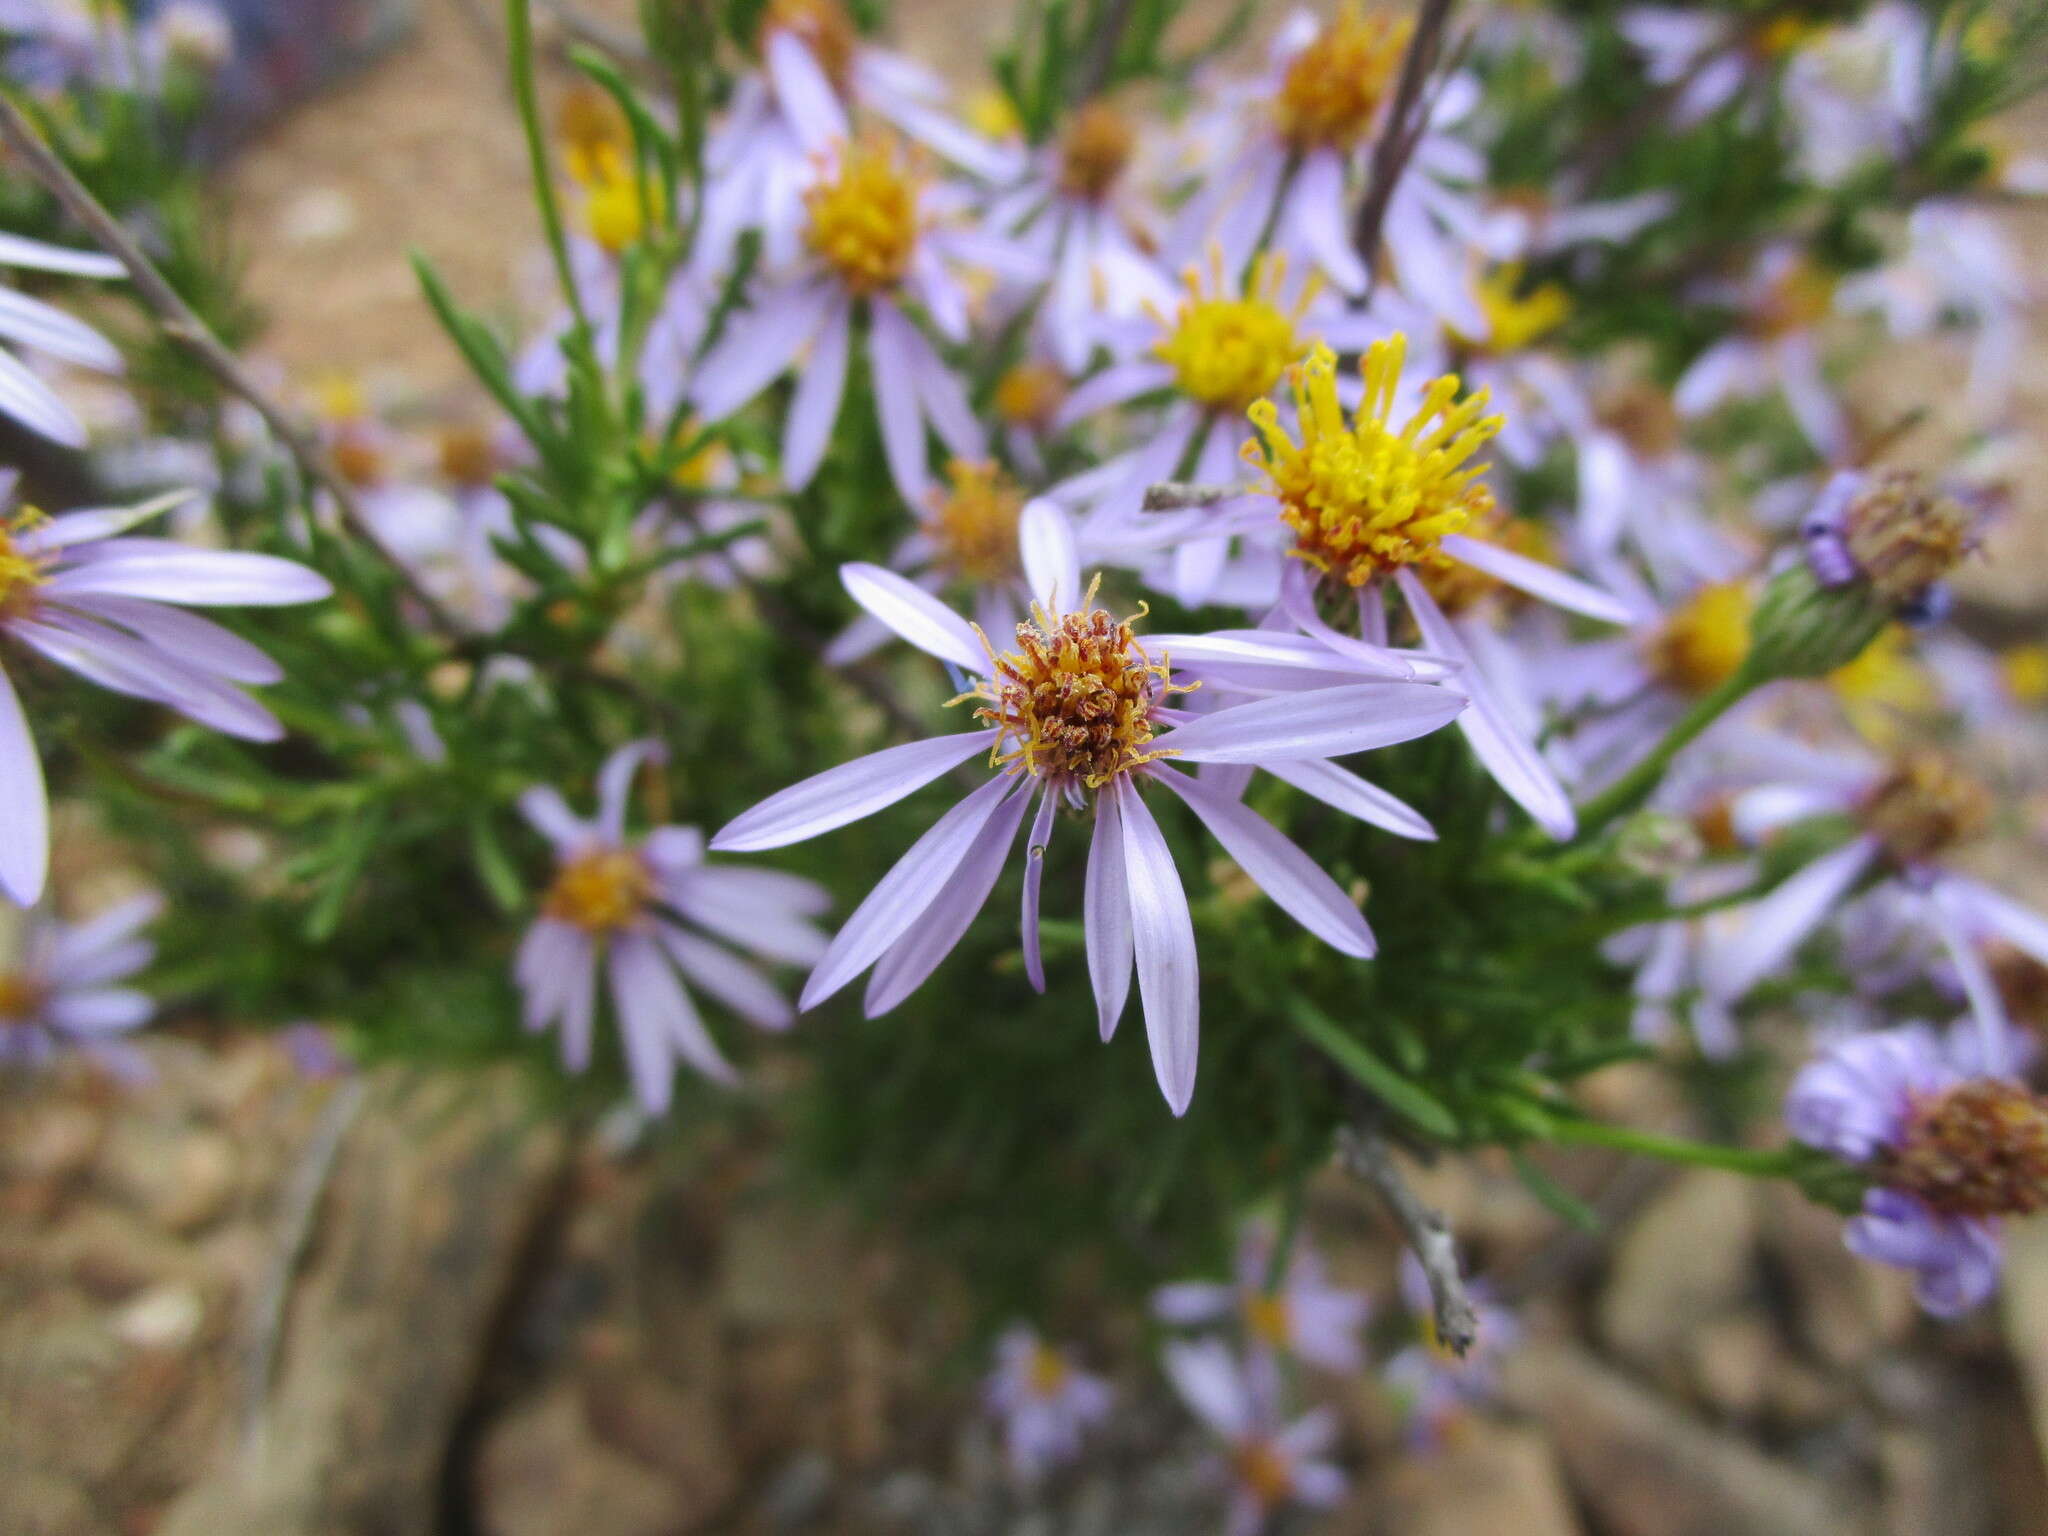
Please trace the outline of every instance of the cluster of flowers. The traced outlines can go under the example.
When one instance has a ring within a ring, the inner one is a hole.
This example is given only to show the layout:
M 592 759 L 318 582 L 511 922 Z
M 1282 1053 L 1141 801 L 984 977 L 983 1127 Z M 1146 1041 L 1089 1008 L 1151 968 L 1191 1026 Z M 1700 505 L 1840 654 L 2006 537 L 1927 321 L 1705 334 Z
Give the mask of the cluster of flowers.
M 1356 1376 L 1367 1365 L 1365 1334 L 1375 1311 L 1367 1294 L 1333 1283 L 1315 1249 L 1297 1234 L 1278 1264 L 1272 1233 L 1254 1224 L 1241 1234 L 1232 1283 L 1193 1281 L 1164 1285 L 1152 1297 L 1154 1318 L 1175 1334 L 1162 1347 L 1163 1370 L 1181 1399 L 1224 1448 L 1207 1472 L 1228 1496 L 1227 1529 L 1235 1536 L 1255 1536 L 1284 1505 L 1326 1508 L 1342 1500 L 1347 1482 L 1328 1458 L 1339 1432 L 1333 1411 L 1321 1406 L 1289 1421 L 1283 1412 L 1289 1367 L 1298 1366 L 1340 1377 Z M 1462 1416 L 1493 1397 L 1501 1361 L 1517 1344 L 1521 1331 L 1513 1315 L 1481 1294 L 1476 1300 L 1481 1342 L 1462 1356 L 1437 1343 L 1425 1273 L 1412 1254 L 1403 1252 L 1398 1279 L 1402 1318 L 1388 1333 L 1403 1340 L 1381 1366 L 1381 1376 L 1402 1416 L 1412 1448 L 1427 1449 L 1440 1443 Z M 1003 1430 L 1012 1470 L 1021 1479 L 1032 1480 L 1081 1455 L 1090 1433 L 1110 1415 L 1113 1389 L 1024 1324 L 1001 1336 L 984 1400 Z
M 1855 986 L 1855 1031 L 1828 1037 L 1791 1094 L 1793 1134 L 1868 1175 L 1852 1245 L 1915 1273 L 1930 1310 L 1960 1311 L 1996 1282 L 1998 1219 L 2048 1204 L 2048 1120 L 2017 1025 L 2041 1022 L 2048 922 L 1960 870 L 1950 853 L 1994 822 L 2000 802 L 1935 742 L 1959 722 L 2018 778 L 2040 755 L 2041 652 L 1990 653 L 1939 627 L 1947 576 L 1984 538 L 2024 286 L 2015 252 L 1980 209 L 1918 206 L 1890 259 L 1846 283 L 1789 240 L 1673 297 L 1719 327 L 1667 391 L 1644 369 L 1565 348 L 1574 274 L 1660 227 L 1678 197 L 1508 199 L 1487 185 L 1488 98 L 1466 69 L 1435 83 L 1410 122 L 1398 88 L 1411 27 L 1349 10 L 1285 24 L 1261 73 L 1199 80 L 1200 111 L 1160 124 L 1098 94 L 1034 144 L 999 112 L 954 116 L 944 83 L 863 37 L 833 0 L 771 0 L 693 180 L 655 175 L 641 123 L 604 93 L 571 96 L 559 121 L 571 219 L 556 248 L 566 307 L 510 370 L 520 403 L 589 416 L 576 371 L 594 358 L 628 385 L 665 481 L 614 551 L 568 537 L 507 489 L 539 456 L 527 422 L 413 441 L 340 391 L 325 407 L 324 453 L 386 548 L 485 656 L 562 573 L 751 589 L 797 558 L 777 521 L 870 427 L 900 506 L 896 542 L 838 570 L 858 617 L 825 652 L 843 668 L 900 639 L 945 667 L 958 729 L 890 746 L 783 788 L 717 830 L 629 825 L 635 777 L 663 748 L 638 740 L 603 761 L 590 820 L 545 785 L 517 802 L 556 862 L 514 966 L 528 1029 L 554 1028 L 571 1071 L 590 1064 L 601 993 L 610 1000 L 634 1094 L 651 1114 L 670 1106 L 678 1061 L 721 1083 L 735 1076 L 690 989 L 771 1030 L 865 977 L 870 1017 L 901 1005 L 947 960 L 1022 844 L 1021 965 L 1037 990 L 1052 984 L 1039 901 L 1057 822 L 1087 824 L 1080 950 L 1105 1041 L 1137 989 L 1160 1093 L 1179 1116 L 1196 1096 L 1201 979 L 1190 900 L 1155 807 L 1177 800 L 1278 908 L 1341 956 L 1369 962 L 1378 948 L 1357 893 L 1245 800 L 1255 770 L 1391 838 L 1435 839 L 1425 815 L 1338 760 L 1454 727 L 1504 796 L 1502 837 L 1579 844 L 1666 883 L 1661 915 L 1611 936 L 1647 1040 L 1685 1016 L 1709 1056 L 1737 1048 L 1741 1004 L 1803 992 L 1798 959 L 1825 929 Z M 0 521 L 0 638 L 93 682 L 258 741 L 280 728 L 243 690 L 279 679 L 263 652 L 185 606 L 312 603 L 330 584 L 296 562 L 131 536 L 163 502 Z M 1932 32 L 1918 8 L 1883 3 L 1852 22 L 1786 28 L 1645 7 L 1623 25 L 1673 122 L 1792 109 L 1785 127 L 1812 182 L 1832 187 L 1912 146 L 1945 75 L 1981 40 Z M 1964 331 L 1980 455 L 1935 478 L 1885 468 L 1830 377 L 1824 340 L 1868 312 L 1900 338 Z M 1167 1370 L 1234 1450 L 1246 1531 L 1278 1500 L 1332 1497 L 1320 1419 L 1277 1428 L 1268 1357 L 1177 1343 Z M 139 1020 L 132 994 L 94 991 L 138 961 L 123 920 L 56 939 L 0 982 L 0 1044 L 18 1056 Z M 971 786 L 828 935 L 821 884 L 727 859 L 798 844 L 867 818 L 951 774 Z M 1296 1264 L 1280 1292 L 1167 1292 L 1160 1315 L 1179 1323 L 1242 1303 L 1256 1335 L 1337 1367 L 1363 1314 Z M 14 691 L 0 674 L 0 888 L 23 905 L 42 896 L 49 834 L 39 759 Z M 1018 1334 L 995 1389 L 1024 1463 L 1055 1453 L 1103 1406 L 1101 1387 Z M 1789 475 L 1708 456 L 1699 430 L 1726 402 L 1776 398 L 1806 447 Z M 34 299 L 3 293 L 0 334 L 62 361 L 113 367 L 98 336 Z M 1486 18 L 1475 58 L 1536 54 L 1561 79 L 1584 65 L 1558 18 L 1519 8 Z M 62 442 L 81 433 L 44 381 L 0 353 L 0 408 Z M 0 261 L 111 278 L 101 259 L 11 240 Z M 1151 631 L 1143 598 L 1109 604 L 1103 591 L 1146 590 L 1211 625 Z M 1555 460 L 1576 469 L 1576 498 L 1528 490 Z M 1939 1006 L 1968 1020 L 1945 1036 L 1900 1014 Z M 794 1005 L 762 964 L 812 967 Z M 2017 192 L 2038 172 L 2008 160 L 1985 174 Z M 421 718 L 412 738 L 425 761 L 448 751 Z M 1422 1400 L 1458 1395 L 1416 1367 Z

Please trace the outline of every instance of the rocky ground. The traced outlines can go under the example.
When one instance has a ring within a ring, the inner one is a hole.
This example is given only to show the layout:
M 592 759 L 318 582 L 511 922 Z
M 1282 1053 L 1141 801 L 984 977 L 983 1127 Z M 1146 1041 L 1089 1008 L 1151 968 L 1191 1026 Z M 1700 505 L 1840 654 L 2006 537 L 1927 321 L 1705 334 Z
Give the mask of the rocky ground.
M 945 1275 L 801 1202 L 759 1147 L 704 1148 L 686 1167 L 611 1124 L 574 1143 L 505 1074 L 442 1080 L 393 1071 L 310 1079 L 275 1039 L 152 1040 L 155 1085 L 123 1091 L 83 1068 L 9 1091 L 0 1111 L 0 1522 L 10 1536 L 415 1533 L 445 1536 L 664 1536 L 815 1531 L 917 1536 L 1165 1536 L 1210 1528 L 1201 1444 L 1115 1318 L 1085 1347 L 1116 1376 L 1124 1408 L 1082 1466 L 1035 1492 L 1014 1487 L 977 1412 L 958 1304 Z M 1424 1456 L 1407 1453 L 1386 1396 L 1370 1377 L 1326 1384 L 1344 1416 L 1356 1497 L 1310 1529 L 1338 1536 L 1927 1536 L 2029 1536 L 2048 1527 L 2048 1228 L 2020 1229 L 2004 1310 L 1955 1328 L 1922 1323 L 1896 1278 L 1850 1260 L 1832 1216 L 1717 1172 L 1658 1174 L 1588 1153 L 1552 1167 L 1611 1218 L 1600 1239 L 1563 1230 L 1503 1166 L 1417 1171 L 1532 1327 L 1506 1370 L 1503 1403 Z M 1387 1295 L 1394 1251 L 1374 1209 L 1336 1175 L 1312 1199 L 1309 1221 L 1339 1276 Z M 1624 1081 L 1616 1097 L 1646 1114 L 1658 1095 Z
M 949 1282 L 902 1248 L 802 1203 L 760 1146 L 706 1148 L 685 1166 L 614 1123 L 572 1140 L 511 1077 L 307 1076 L 277 1040 L 162 1033 L 146 1045 L 158 1082 L 126 1090 L 82 1069 L 0 1088 L 0 1531 L 10 1536 L 355 1536 L 636 1536 L 803 1531 L 949 1536 L 1171 1536 L 1213 1528 L 1199 1437 L 1163 1392 L 1126 1320 L 1086 1343 L 1120 1388 L 1118 1421 L 1083 1467 L 1028 1496 L 1009 1482 L 973 1399 L 976 1370 Z M 1608 1216 L 1597 1239 L 1563 1228 L 1504 1167 L 1438 1167 L 1417 1176 L 1531 1323 L 1531 1339 L 1506 1370 L 1503 1403 L 1428 1456 L 1406 1455 L 1386 1398 L 1370 1380 L 1335 1384 L 1357 1495 L 1314 1531 L 1411 1536 L 2032 1536 L 2048 1527 L 2048 1227 L 2014 1228 L 2011 1279 L 2000 1309 L 1958 1327 L 1926 1325 L 1894 1278 L 1850 1261 L 1834 1217 L 1720 1174 L 1647 1171 L 1588 1153 L 1552 1169 Z M 299 380 L 336 370 L 394 379 L 415 398 L 455 388 L 457 369 L 417 301 L 404 249 L 423 248 L 473 302 L 516 303 L 529 215 L 520 152 L 482 4 L 424 0 L 417 39 L 361 80 L 300 112 L 237 161 L 227 182 L 280 358 Z M 1390 1295 L 1394 1249 L 1373 1208 L 1334 1177 L 1314 1198 L 1309 1221 L 1340 1275 Z M 2023 556 L 1981 576 L 1979 597 L 2018 615 L 2036 610 L 2040 565 Z M 970 51 L 978 17 L 930 3 L 914 33 L 940 60 Z M 1672 1113 L 1653 1083 L 1619 1074 L 1611 1111 L 1654 1121 Z M 2019 550 L 2044 547 L 2038 506 Z

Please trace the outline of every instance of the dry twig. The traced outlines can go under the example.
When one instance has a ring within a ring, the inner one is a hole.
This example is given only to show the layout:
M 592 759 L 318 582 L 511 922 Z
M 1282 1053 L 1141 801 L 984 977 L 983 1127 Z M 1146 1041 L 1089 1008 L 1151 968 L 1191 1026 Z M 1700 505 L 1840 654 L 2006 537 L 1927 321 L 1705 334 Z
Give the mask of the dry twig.
M 288 452 L 306 481 L 324 486 L 332 496 L 344 526 L 385 559 L 413 601 L 425 611 L 433 627 L 449 638 L 460 638 L 463 626 L 379 537 L 346 479 L 336 470 L 322 448 L 256 380 L 245 365 L 182 298 L 127 231 L 66 166 L 10 97 L 0 92 L 0 140 L 102 248 L 123 264 L 138 294 L 164 334 L 187 349 L 225 389 L 254 408 Z
M 1459 1358 L 1466 1354 L 1477 1337 L 1478 1319 L 1459 1266 L 1454 1239 L 1443 1214 L 1424 1203 L 1404 1179 L 1382 1134 L 1368 1122 L 1338 1131 L 1338 1158 L 1349 1172 L 1372 1185 L 1423 1267 L 1432 1298 L 1436 1340 Z
M 1147 487 L 1140 510 L 1147 512 L 1161 512 L 1207 508 L 1245 493 L 1241 487 L 1187 482 L 1161 481 Z
M 1403 61 L 1394 99 L 1374 150 L 1369 181 L 1353 225 L 1353 244 L 1370 273 L 1375 269 L 1383 225 L 1394 190 L 1421 135 L 1427 114 L 1417 119 L 1415 110 L 1425 83 L 1442 54 L 1445 31 L 1455 0 L 1424 0 Z

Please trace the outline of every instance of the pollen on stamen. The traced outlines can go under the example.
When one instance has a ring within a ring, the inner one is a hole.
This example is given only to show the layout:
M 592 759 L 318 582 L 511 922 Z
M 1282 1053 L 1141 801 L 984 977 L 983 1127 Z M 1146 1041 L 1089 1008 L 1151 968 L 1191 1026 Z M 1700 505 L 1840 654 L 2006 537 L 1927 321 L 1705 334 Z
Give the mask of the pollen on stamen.
M 1078 611 L 1055 615 L 1034 603 L 1031 619 L 1016 626 L 1017 649 L 998 654 L 983 636 L 991 661 L 990 675 L 960 701 L 977 700 L 976 718 L 998 731 L 990 762 L 1008 772 L 1033 775 L 1072 798 L 1170 753 L 1152 746 L 1154 711 L 1170 694 L 1192 691 L 1193 686 L 1171 683 L 1168 659 L 1153 660 L 1136 639 L 1129 620 L 1119 620 L 1093 605 L 1097 583 L 1092 583 Z
M 627 928 L 641 916 L 653 894 L 653 878 L 644 860 L 638 854 L 620 848 L 599 848 L 574 856 L 563 864 L 543 902 L 544 915 L 598 936 Z
M 1242 411 L 1269 393 L 1309 347 L 1300 330 L 1301 320 L 1319 287 L 1312 276 L 1290 306 L 1281 302 L 1288 269 L 1283 255 L 1271 252 L 1253 262 L 1241 289 L 1224 275 L 1221 250 L 1211 246 L 1206 274 L 1192 263 L 1183 274 L 1186 295 L 1172 318 L 1153 313 L 1166 333 L 1154 346 L 1155 355 L 1172 368 L 1180 391 L 1216 411 Z
M 1470 461 L 1502 427 L 1503 418 L 1483 414 L 1490 398 L 1485 390 L 1459 399 L 1459 379 L 1447 374 L 1426 385 L 1419 406 L 1397 430 L 1390 419 L 1405 357 L 1406 337 L 1398 333 L 1371 346 L 1360 364 L 1366 392 L 1354 422 L 1349 424 L 1336 392 L 1335 355 L 1321 343 L 1291 375 L 1297 407 L 1299 442 L 1282 427 L 1272 401 L 1256 401 L 1248 412 L 1258 436 L 1243 449 L 1246 461 L 1264 472 L 1295 542 L 1290 553 L 1325 575 L 1356 589 L 1403 566 L 1447 564 L 1439 547 L 1442 537 L 1487 524 L 1496 504 L 1483 478 L 1490 466 Z
M 808 217 L 804 235 L 807 246 L 836 273 L 849 291 L 862 296 L 893 288 L 906 276 L 920 233 L 920 179 L 901 153 L 885 139 L 868 137 L 843 146 L 836 163 L 804 194 Z

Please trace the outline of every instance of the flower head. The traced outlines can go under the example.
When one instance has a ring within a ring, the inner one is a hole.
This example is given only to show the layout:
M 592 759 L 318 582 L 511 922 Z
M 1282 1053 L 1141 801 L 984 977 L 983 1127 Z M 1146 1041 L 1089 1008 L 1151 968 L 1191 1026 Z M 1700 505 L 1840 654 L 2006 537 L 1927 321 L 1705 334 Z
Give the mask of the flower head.
M 1326 1459 L 1336 1436 L 1337 1422 L 1326 1408 L 1285 1424 L 1279 1411 L 1279 1383 L 1271 1358 L 1255 1355 L 1241 1362 L 1219 1340 L 1169 1343 L 1162 1358 L 1167 1375 L 1188 1406 L 1224 1444 L 1219 1467 L 1230 1493 L 1226 1529 L 1233 1536 L 1257 1536 L 1277 1511 L 1291 1503 L 1326 1509 L 1342 1499 L 1346 1485 L 1342 1473 Z
M 272 741 L 283 733 L 274 716 L 240 690 L 281 680 L 282 672 L 256 647 L 221 627 L 173 605 L 289 605 L 319 600 L 332 591 L 325 579 L 303 566 L 271 556 L 186 548 L 169 541 L 128 536 L 128 530 L 190 498 L 179 493 L 130 509 L 95 509 L 45 519 L 31 512 L 0 520 L 0 636 L 113 691 L 168 706 L 205 725 L 248 740 Z M 0 670 L 0 891 L 26 906 L 39 899 L 47 867 L 48 823 L 42 776 L 34 742 L 4 670 Z
M 1180 1282 L 1161 1287 L 1153 1296 L 1153 1311 L 1163 1321 L 1182 1325 L 1221 1322 L 1235 1318 L 1250 1348 L 1292 1357 L 1340 1374 L 1358 1369 L 1364 1357 L 1358 1336 L 1372 1308 L 1366 1295 L 1331 1283 L 1318 1254 L 1301 1239 L 1276 1285 L 1268 1285 L 1273 1253 L 1273 1235 L 1261 1225 L 1251 1224 L 1244 1229 L 1237 1250 L 1234 1283 Z
M 1067 1352 L 1048 1343 L 1027 1326 L 1019 1325 L 1008 1330 L 997 1343 L 997 1364 L 986 1384 L 983 1395 L 989 1411 L 1002 1423 L 1010 1466 L 1019 1479 L 1031 1480 L 1078 1454 L 1084 1434 L 1107 1417 L 1114 1397 L 1106 1381 L 1080 1369 Z
M 1025 497 L 1013 479 L 995 462 L 954 459 L 947 466 L 949 486 L 933 489 L 930 511 L 923 524 L 924 531 L 938 548 L 942 564 L 965 580 L 982 585 L 1018 575 L 1018 530 Z
M 1060 136 L 1057 184 L 1063 195 L 1097 204 L 1106 199 L 1123 175 L 1136 146 L 1136 130 L 1128 117 L 1098 98 L 1085 103 L 1073 113 Z
M 1684 694 L 1703 696 L 1734 677 L 1749 654 L 1750 622 L 1756 606 L 1753 590 L 1742 581 L 1703 584 L 1691 597 L 1671 611 L 1648 638 L 1646 659 L 1651 672 L 1660 680 Z
M 1908 612 L 1924 603 L 1929 592 L 1978 546 L 1980 517 L 1967 503 L 1928 484 L 1925 478 L 1905 470 L 1867 475 L 1847 471 L 1833 479 L 1800 528 L 1812 569 L 1823 586 L 1840 586 L 1861 580 L 1879 602 Z
M 1172 319 L 1157 317 L 1167 332 L 1154 346 L 1155 355 L 1170 367 L 1181 393 L 1215 411 L 1240 412 L 1269 393 L 1310 344 L 1299 325 L 1317 291 L 1312 279 L 1289 306 L 1282 302 L 1288 264 L 1277 254 L 1258 257 L 1240 288 L 1225 277 L 1220 249 L 1211 247 L 1206 284 L 1201 270 L 1191 264 L 1184 274 L 1186 294 Z
M 82 924 L 66 924 L 44 917 L 29 917 L 11 946 L 0 929 L 0 1067 L 45 1065 L 66 1047 L 84 1050 L 124 1077 L 140 1077 L 147 1068 L 118 1038 L 147 1023 L 156 1009 L 148 994 L 116 985 L 151 962 L 155 947 L 139 933 L 161 910 L 162 902 L 152 894 L 127 901 Z
M 1161 758 L 1166 752 L 1152 747 L 1155 706 L 1171 693 L 1190 691 L 1190 685 L 1173 684 L 1167 660 L 1154 661 L 1135 637 L 1130 620 L 1118 620 L 1093 604 L 1096 588 L 1092 583 L 1079 610 L 1055 614 L 1035 604 L 1029 621 L 1016 626 L 1016 649 L 999 654 L 989 648 L 990 672 L 970 696 L 981 701 L 974 715 L 996 732 L 990 761 L 1011 771 L 1033 776 L 1077 802 L 1081 790 L 1098 790 L 1114 778 Z
M 636 1096 L 649 1113 L 664 1113 L 672 1097 L 675 1060 L 679 1057 L 715 1081 L 731 1082 L 735 1074 L 701 1020 L 682 981 L 685 977 L 750 1022 L 769 1030 L 786 1026 L 794 1015 L 778 988 L 723 945 L 730 943 L 783 963 L 806 963 L 822 952 L 823 938 L 808 920 L 824 909 L 826 894 L 808 881 L 769 871 L 720 869 L 704 863 L 701 835 L 693 828 L 661 826 L 636 839 L 625 832 L 627 802 L 635 773 L 658 749 L 644 741 L 618 750 L 599 771 L 599 814 L 589 822 L 574 814 L 555 790 L 537 786 L 521 798 L 521 812 L 554 845 L 557 869 L 514 963 L 529 1030 L 560 1024 L 563 1062 L 579 1072 L 590 1062 L 599 965 L 604 967 Z
M 1413 23 L 1367 16 L 1350 3 L 1289 61 L 1271 107 L 1281 137 L 1298 150 L 1326 147 L 1341 150 L 1354 149 L 1369 131 L 1403 58 Z
M 921 233 L 920 180 L 902 150 L 884 138 L 864 137 L 846 145 L 832 168 L 804 194 L 808 218 L 803 237 L 807 245 L 853 294 L 865 295 L 895 288 L 907 274 Z
M 1299 420 L 1299 442 L 1283 428 L 1271 401 L 1257 401 L 1249 411 L 1260 440 L 1246 445 L 1245 459 L 1264 470 L 1295 540 L 1292 554 L 1320 572 L 1357 588 L 1402 566 L 1438 561 L 1440 540 L 1487 516 L 1495 503 L 1483 479 L 1488 465 L 1470 462 L 1502 425 L 1498 416 L 1485 416 L 1486 391 L 1460 400 L 1456 376 L 1442 376 L 1426 386 L 1419 406 L 1398 430 L 1391 421 L 1407 340 L 1398 335 L 1370 346 L 1361 364 L 1366 396 L 1351 424 L 1336 394 L 1334 353 L 1320 344 L 1292 375 Z
M 1867 792 L 1861 807 L 1862 821 L 1896 863 L 1902 866 L 1918 865 L 1977 835 L 1988 825 L 1993 809 L 1992 795 L 1983 785 L 1942 754 L 1918 750 L 1903 757 Z

